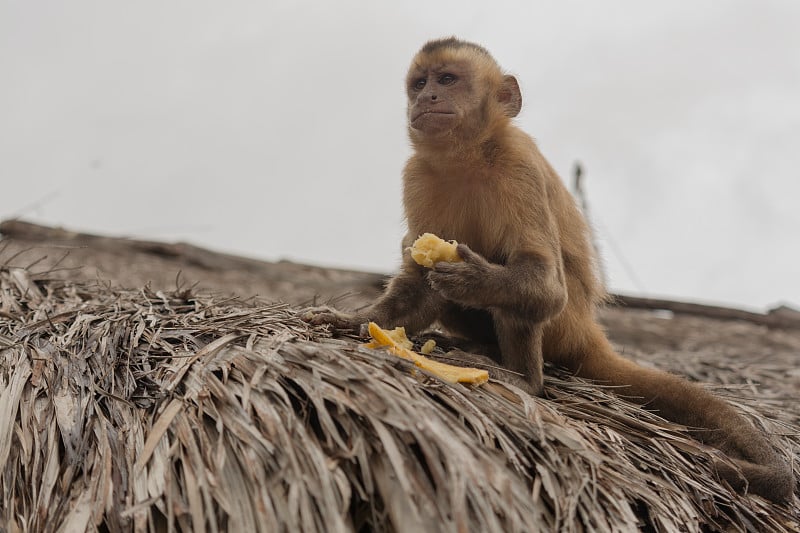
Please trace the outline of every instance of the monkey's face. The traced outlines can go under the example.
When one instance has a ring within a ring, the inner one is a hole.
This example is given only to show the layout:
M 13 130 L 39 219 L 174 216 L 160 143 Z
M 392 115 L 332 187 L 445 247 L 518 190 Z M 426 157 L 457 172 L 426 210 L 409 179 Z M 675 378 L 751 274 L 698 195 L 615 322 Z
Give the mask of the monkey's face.
M 407 111 L 409 128 L 415 133 L 427 137 L 435 137 L 453 131 L 478 107 L 479 99 L 475 98 L 473 87 L 475 80 L 466 63 L 457 61 L 432 63 L 416 60 L 412 66 L 407 77 L 408 107 Z

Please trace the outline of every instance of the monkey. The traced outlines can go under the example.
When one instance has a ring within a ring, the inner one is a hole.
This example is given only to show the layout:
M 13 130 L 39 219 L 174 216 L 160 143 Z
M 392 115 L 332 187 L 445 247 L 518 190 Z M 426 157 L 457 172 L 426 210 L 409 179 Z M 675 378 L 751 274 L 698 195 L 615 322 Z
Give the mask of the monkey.
M 504 73 L 492 55 L 482 46 L 452 37 L 427 42 L 413 59 L 406 80 L 408 134 L 413 152 L 403 170 L 403 203 L 408 230 L 402 242 L 404 251 L 401 269 L 374 304 L 354 315 L 330 309 L 311 314 L 311 323 L 331 322 L 354 327 L 371 319 L 384 327 L 404 326 L 413 335 L 437 322 L 449 333 L 497 348 L 493 356 L 503 367 L 523 375 L 529 392 L 537 396 L 543 393 L 543 360 L 564 367 L 578 376 L 615 388 L 616 393 L 658 412 L 663 417 L 686 426 L 696 438 L 726 453 L 735 465 L 720 460 L 715 466 L 718 474 L 737 490 L 753 492 L 778 503 L 791 499 L 795 484 L 794 474 L 763 434 L 745 420 L 731 405 L 689 381 L 669 373 L 640 366 L 616 353 L 596 317 L 596 310 L 608 297 L 599 279 L 588 227 L 574 200 L 533 139 L 512 122 L 522 108 L 521 90 L 515 77 Z M 415 238 L 426 232 L 457 242 L 461 262 L 437 262 L 431 270 L 415 263 L 407 250 Z

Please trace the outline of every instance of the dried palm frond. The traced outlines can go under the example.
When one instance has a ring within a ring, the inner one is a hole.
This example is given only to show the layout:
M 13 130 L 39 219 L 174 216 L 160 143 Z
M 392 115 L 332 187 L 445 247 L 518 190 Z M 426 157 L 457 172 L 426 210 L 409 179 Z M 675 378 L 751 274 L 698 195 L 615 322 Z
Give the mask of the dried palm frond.
M 360 347 L 358 341 L 307 326 L 289 306 L 172 292 L 113 289 L 105 285 L 51 280 L 23 269 L 1 268 L 0 273 L 0 462 L 2 466 L 0 524 L 7 531 L 165 531 L 556 531 L 707 530 L 776 531 L 797 529 L 798 506 L 776 506 L 757 497 L 736 495 L 713 476 L 709 457 L 717 452 L 694 441 L 678 428 L 598 387 L 549 368 L 545 399 L 534 398 L 496 380 L 475 388 L 444 383 L 388 353 Z M 796 466 L 800 442 L 796 425 L 774 422 L 769 407 L 754 404 L 744 414 L 769 431 Z

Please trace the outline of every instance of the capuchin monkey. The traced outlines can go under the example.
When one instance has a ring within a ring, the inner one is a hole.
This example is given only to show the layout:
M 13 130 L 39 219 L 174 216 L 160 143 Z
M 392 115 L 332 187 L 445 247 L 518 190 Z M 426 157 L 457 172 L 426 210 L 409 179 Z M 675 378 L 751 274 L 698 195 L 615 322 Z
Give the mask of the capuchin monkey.
M 694 437 L 725 452 L 739 469 L 721 461 L 716 464 L 718 473 L 737 490 L 754 492 L 778 503 L 790 499 L 796 483 L 792 471 L 767 440 L 730 405 L 696 385 L 669 373 L 642 367 L 616 354 L 596 320 L 595 311 L 607 296 L 597 276 L 587 224 L 555 171 L 541 154 L 532 138 L 511 122 L 523 105 L 517 79 L 503 73 L 487 49 L 452 37 L 426 43 L 412 61 L 406 80 L 408 131 L 414 151 L 403 172 L 403 199 L 407 224 L 402 268 L 375 304 L 354 316 L 330 309 L 310 314 L 311 323 L 330 322 L 355 327 L 371 319 L 386 329 L 401 325 L 412 335 L 438 322 L 450 333 L 495 347 L 501 365 L 524 376 L 528 391 L 539 396 L 543 389 L 543 359 L 567 368 L 579 376 L 615 387 L 619 394 L 658 412 L 661 416 L 690 428 Z M 407 249 L 417 237 L 426 232 L 460 243 L 456 249 L 463 262 L 439 262 L 431 269 L 416 264 Z

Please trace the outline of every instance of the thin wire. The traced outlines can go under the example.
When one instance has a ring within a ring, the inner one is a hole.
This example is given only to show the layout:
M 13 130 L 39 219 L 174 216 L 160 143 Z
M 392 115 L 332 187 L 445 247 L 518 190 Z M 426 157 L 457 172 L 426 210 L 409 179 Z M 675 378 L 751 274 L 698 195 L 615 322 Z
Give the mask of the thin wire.
M 585 179 L 583 167 L 580 161 L 576 161 L 573 168 L 573 195 L 577 197 L 581 210 L 589 225 L 592 236 L 592 243 L 595 249 L 597 255 L 598 267 L 605 283 L 608 281 L 606 272 L 599 249 L 600 245 L 596 236 L 595 226 L 604 232 L 604 240 L 608 242 L 611 252 L 622 265 L 626 273 L 638 291 L 643 294 L 647 292 L 646 288 L 630 263 L 622 252 L 621 248 L 611 234 L 607 226 L 593 213 L 590 216 L 589 207 L 588 196 L 583 185 Z
M 644 284 L 637 275 L 633 267 L 627 259 L 606 225 L 603 223 L 595 213 L 593 217 L 593 221 L 602 232 L 605 241 L 608 243 L 612 253 L 623 267 L 626 273 L 638 291 L 644 295 L 648 292 Z

